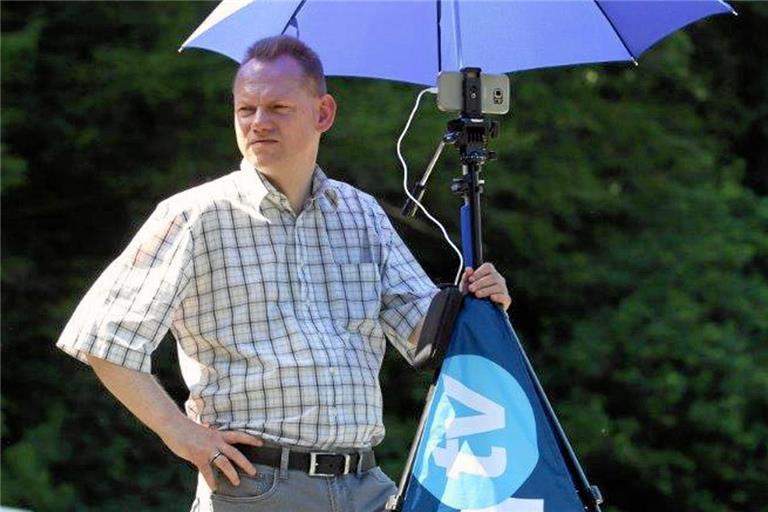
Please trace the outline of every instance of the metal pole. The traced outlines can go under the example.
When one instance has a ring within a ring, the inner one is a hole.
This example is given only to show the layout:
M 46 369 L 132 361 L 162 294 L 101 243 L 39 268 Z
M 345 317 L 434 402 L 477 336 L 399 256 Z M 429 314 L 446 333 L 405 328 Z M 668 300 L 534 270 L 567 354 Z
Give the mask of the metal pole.
M 482 191 L 481 188 L 482 181 L 480 179 L 481 165 L 474 162 L 464 166 L 469 174 L 469 185 L 470 201 L 469 201 L 472 220 L 472 230 L 471 237 L 473 252 L 473 261 L 475 269 L 483 264 L 482 233 L 482 225 L 480 196 Z
M 410 478 L 416 453 L 421 440 L 428 415 L 434 396 L 437 378 L 439 374 L 439 368 L 434 372 L 433 382 L 431 383 L 427 393 L 426 402 L 421 415 L 414 440 L 411 445 L 405 467 L 401 476 L 398 487 L 398 493 L 394 495 L 390 496 L 385 506 L 385 510 L 392 511 L 400 511 L 401 509 L 408 482 Z
M 590 485 L 574 451 L 562 427 L 559 422 L 528 357 L 519 340 L 515 337 L 536 393 L 544 407 L 547 416 L 554 429 L 554 434 L 562 454 L 574 479 L 578 494 L 580 494 L 582 503 L 586 505 L 591 512 L 600 512 L 600 505 L 603 501 L 599 489 L 595 486 Z

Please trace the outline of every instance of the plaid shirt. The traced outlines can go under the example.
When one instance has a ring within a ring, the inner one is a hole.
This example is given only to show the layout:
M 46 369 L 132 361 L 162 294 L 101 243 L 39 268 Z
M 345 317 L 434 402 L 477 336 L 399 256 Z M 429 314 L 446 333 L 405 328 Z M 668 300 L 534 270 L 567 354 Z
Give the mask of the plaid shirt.
M 56 345 L 86 363 L 86 353 L 141 372 L 151 371 L 151 354 L 170 328 L 177 341 L 182 375 L 190 391 L 185 410 L 192 419 L 228 430 L 243 430 L 277 443 L 322 449 L 371 447 L 384 437 L 381 394 L 378 377 L 386 345 L 385 335 L 410 362 L 412 355 L 407 339 L 424 315 L 437 290 L 396 233 L 383 210 L 371 196 L 347 184 L 328 179 L 319 167 L 314 170 L 311 195 L 299 216 L 294 214 L 286 197 L 244 160 L 240 170 L 163 200 L 122 254 L 107 268 L 83 298 Z

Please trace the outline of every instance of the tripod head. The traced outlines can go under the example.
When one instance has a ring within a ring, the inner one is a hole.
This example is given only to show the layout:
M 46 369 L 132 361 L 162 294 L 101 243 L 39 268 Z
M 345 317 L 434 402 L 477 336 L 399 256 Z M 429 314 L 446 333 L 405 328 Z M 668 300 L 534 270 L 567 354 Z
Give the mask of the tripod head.
M 461 69 L 461 81 L 460 88 L 451 74 L 450 80 L 440 77 L 440 86 L 450 92 L 437 92 L 445 96 L 437 98 L 441 109 L 452 108 L 445 105 L 454 103 L 454 96 L 461 92 L 460 117 L 447 122 L 447 130 L 433 156 L 422 178 L 415 186 L 411 194 L 420 202 L 426 189 L 426 183 L 445 145 L 453 144 L 459 152 L 461 164 L 482 166 L 485 162 L 496 158 L 496 153 L 487 148 L 489 140 L 497 137 L 499 132 L 499 122 L 487 119 L 483 110 L 483 99 L 492 96 L 494 101 L 508 96 L 508 80 L 505 84 L 506 92 L 503 87 L 495 87 L 490 91 L 483 89 L 480 68 L 467 68 Z M 402 210 L 403 216 L 410 217 L 415 215 L 417 206 L 415 202 L 408 198 Z M 462 194 L 456 183 L 462 179 L 453 180 L 452 191 Z
M 487 145 L 489 140 L 497 137 L 499 132 L 499 122 L 485 118 L 483 99 L 488 94 L 484 94 L 480 68 L 468 67 L 462 69 L 462 105 L 460 117 L 448 122 L 448 134 L 455 134 L 453 143 L 459 151 L 462 163 L 470 163 L 482 165 L 486 160 L 492 160 L 496 158 L 495 152 L 489 151 Z M 508 91 L 503 91 L 497 88 L 493 94 L 493 98 L 508 96 Z
M 484 183 L 480 178 L 480 173 L 485 162 L 496 158 L 496 154 L 487 147 L 489 140 L 496 137 L 499 132 L 499 122 L 485 118 L 483 99 L 489 95 L 494 103 L 500 102 L 509 95 L 500 87 L 487 90 L 483 88 L 480 68 L 462 68 L 461 73 L 461 116 L 448 122 L 447 130 L 433 156 L 424 175 L 415 186 L 411 195 L 420 203 L 426 188 L 426 183 L 445 145 L 449 143 L 455 146 L 459 152 L 463 177 L 452 179 L 451 190 L 465 199 L 461 210 L 462 254 L 466 265 L 473 267 L 482 263 L 482 253 L 480 199 Z M 403 216 L 412 217 L 416 210 L 417 204 L 409 197 L 402 210 Z M 441 84 L 450 84 L 441 75 Z M 438 105 L 444 108 L 440 103 L 440 91 L 438 91 Z M 508 81 L 504 75 L 506 87 L 508 92 Z

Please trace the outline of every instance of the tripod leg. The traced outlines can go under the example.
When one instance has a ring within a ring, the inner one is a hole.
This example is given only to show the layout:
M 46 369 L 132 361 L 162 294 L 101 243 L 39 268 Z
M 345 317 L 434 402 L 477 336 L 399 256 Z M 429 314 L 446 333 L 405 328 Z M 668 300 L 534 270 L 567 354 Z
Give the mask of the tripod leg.
M 599 489 L 595 486 L 591 486 L 564 431 L 525 351 L 519 339 L 517 339 L 518 346 L 536 393 L 539 398 L 550 423 L 564 459 L 567 465 L 583 503 L 586 503 L 586 509 L 590 512 L 601 512 L 600 505 L 603 500 Z
M 415 437 L 410 449 L 404 470 L 401 476 L 398 487 L 398 493 L 390 497 L 385 507 L 385 510 L 392 511 L 399 511 L 402 505 L 403 499 L 407 490 L 408 482 L 410 478 L 415 456 L 422 437 L 425 425 L 434 395 L 436 387 L 437 373 L 436 371 L 435 378 L 429 388 L 424 408 L 423 409 Z

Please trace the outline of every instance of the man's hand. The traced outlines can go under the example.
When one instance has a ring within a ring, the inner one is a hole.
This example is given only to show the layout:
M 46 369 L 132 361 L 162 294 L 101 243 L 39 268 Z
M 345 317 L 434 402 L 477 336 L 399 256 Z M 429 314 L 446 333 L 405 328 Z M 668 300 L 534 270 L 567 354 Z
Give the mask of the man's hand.
M 462 293 L 472 292 L 476 298 L 480 298 L 489 297 L 491 301 L 501 306 L 505 312 L 510 306 L 512 301 L 506 285 L 506 280 L 502 277 L 491 263 L 486 262 L 475 270 L 470 267 L 466 268 L 462 277 L 459 288 Z
M 256 475 L 256 469 L 246 457 L 232 445 L 237 443 L 246 444 L 257 447 L 263 446 L 263 441 L 259 438 L 241 431 L 221 431 L 203 426 L 185 418 L 187 421 L 182 422 L 163 438 L 164 442 L 175 454 L 196 466 L 213 492 L 216 486 L 213 470 L 217 467 L 229 480 L 235 486 L 239 485 L 240 480 L 234 465 L 238 466 L 251 476 Z
M 263 441 L 259 438 L 239 431 L 220 431 L 199 425 L 182 413 L 157 380 L 150 374 L 122 367 L 102 359 L 89 355 L 88 360 L 98 377 L 114 396 L 118 398 L 135 416 L 157 434 L 175 454 L 195 465 L 204 477 L 210 489 L 214 490 L 216 486 L 213 471 L 213 466 L 217 467 L 234 485 L 239 485 L 239 479 L 232 463 L 239 466 L 251 475 L 255 474 L 255 468 L 232 444 L 239 443 L 262 447 Z

